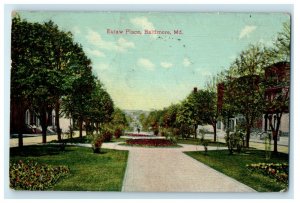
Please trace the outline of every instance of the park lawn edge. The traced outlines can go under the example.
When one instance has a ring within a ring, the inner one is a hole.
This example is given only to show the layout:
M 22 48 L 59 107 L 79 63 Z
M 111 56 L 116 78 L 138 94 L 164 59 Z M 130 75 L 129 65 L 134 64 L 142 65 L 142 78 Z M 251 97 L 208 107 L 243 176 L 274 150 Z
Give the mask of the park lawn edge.
M 206 156 L 205 152 L 195 151 L 187 151 L 183 153 L 198 161 L 212 168 L 217 171 L 234 179 L 250 187 L 259 192 L 275 192 L 286 191 L 287 188 L 284 187 L 284 184 L 278 182 L 271 178 L 256 172 L 252 172 L 246 168 L 246 163 L 241 167 L 237 166 L 240 164 L 238 162 L 234 163 L 234 155 L 229 155 L 228 150 L 209 150 Z M 288 162 L 289 159 L 287 154 L 282 153 L 281 152 L 282 156 L 287 156 L 285 160 L 278 161 L 280 160 L 276 158 L 268 161 L 266 161 L 257 158 L 257 161 L 249 162 L 249 163 L 262 163 L 260 162 L 273 163 Z M 216 153 L 223 153 L 222 156 L 224 159 L 222 159 L 223 163 L 216 158 Z M 265 152 L 262 150 L 250 149 L 249 151 L 261 153 Z M 225 158 L 228 156 L 228 160 L 232 158 L 232 162 L 227 164 Z M 244 172 L 243 174 L 239 174 L 240 170 Z M 244 174 L 248 172 L 248 176 Z

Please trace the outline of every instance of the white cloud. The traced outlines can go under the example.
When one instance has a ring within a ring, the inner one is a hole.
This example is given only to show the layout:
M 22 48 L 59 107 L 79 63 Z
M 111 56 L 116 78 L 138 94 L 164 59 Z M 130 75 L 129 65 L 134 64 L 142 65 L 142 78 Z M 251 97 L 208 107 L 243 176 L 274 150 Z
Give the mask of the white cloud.
M 108 41 L 103 40 L 100 34 L 92 30 L 89 30 L 87 35 L 86 37 L 89 43 L 101 49 L 117 51 L 121 52 L 125 52 L 126 51 L 130 48 L 134 48 L 135 46 L 135 44 L 123 38 L 119 38 L 116 42 Z
M 132 24 L 133 24 L 138 27 L 144 30 L 144 29 L 153 30 L 155 29 L 153 23 L 148 20 L 147 17 L 137 17 L 135 18 L 134 18 L 130 20 Z
M 150 71 L 154 70 L 155 66 L 149 59 L 143 58 L 139 58 L 141 59 L 138 59 L 137 63 L 139 66 L 144 68 L 148 70 L 152 70 Z
M 247 37 L 248 37 L 251 35 L 249 34 L 256 30 L 257 27 L 255 26 L 250 26 L 248 25 L 246 26 L 242 29 L 240 33 L 239 38 L 240 39 Z
M 192 63 L 189 58 L 184 58 L 183 63 L 184 68 L 185 67 L 189 67 Z
M 162 67 L 167 69 L 172 67 L 174 65 L 172 63 L 166 62 L 161 62 L 160 64 Z
M 98 50 L 94 49 L 86 48 L 87 53 L 94 56 L 99 57 L 105 57 L 105 54 L 102 52 Z
M 134 43 L 127 40 L 123 38 L 119 38 L 117 41 L 117 43 L 116 48 L 120 50 L 118 51 L 125 51 L 127 49 L 136 47 L 135 46 L 135 44 Z

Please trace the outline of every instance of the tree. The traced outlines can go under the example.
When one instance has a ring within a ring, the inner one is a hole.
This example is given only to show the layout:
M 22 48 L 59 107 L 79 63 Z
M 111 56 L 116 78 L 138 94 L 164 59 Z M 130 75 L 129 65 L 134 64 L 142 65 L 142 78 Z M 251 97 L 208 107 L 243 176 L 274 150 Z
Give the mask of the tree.
M 104 123 L 110 122 L 112 119 L 112 115 L 114 111 L 114 105 L 112 100 L 110 96 L 103 87 L 103 86 L 99 80 L 95 80 L 95 87 L 92 92 L 90 100 L 86 100 L 85 105 L 87 106 L 87 110 L 85 118 L 85 120 L 87 126 L 90 122 L 96 124 L 96 131 L 98 132 L 99 128 L 99 124 Z
M 129 126 L 129 124 L 126 117 L 125 113 L 119 108 L 115 108 L 114 111 L 114 113 L 112 115 L 111 125 L 113 126 L 114 130 L 114 135 L 117 139 L 118 138 L 122 135 L 122 130 L 123 132 L 125 128 Z
M 19 16 L 17 16 L 12 19 L 11 44 L 11 98 L 10 96 L 11 102 L 11 114 L 14 113 L 18 114 L 15 116 L 11 115 L 12 118 L 16 120 L 11 120 L 11 131 L 13 128 L 18 135 L 18 146 L 21 147 L 23 146 L 23 132 L 25 128 L 24 122 L 25 118 L 25 112 L 28 105 L 25 101 L 25 96 L 23 90 L 27 88 L 23 78 L 29 76 L 27 70 L 26 72 L 26 67 L 28 63 L 29 54 L 26 54 L 29 52 L 28 47 L 29 42 L 30 38 L 25 34 L 29 35 L 29 26 L 27 22 L 22 22 Z M 23 29 L 24 33 L 20 32 Z
M 217 137 L 216 131 L 216 127 L 218 114 L 217 109 L 217 96 L 215 92 L 207 90 L 200 90 L 195 93 L 195 95 L 196 99 L 195 99 L 197 108 L 199 112 L 201 122 L 204 123 L 206 123 L 212 125 L 214 132 L 214 142 L 216 142 L 216 135 Z
M 178 113 L 177 121 L 181 126 L 181 130 L 186 131 L 184 134 L 188 134 L 186 133 L 190 130 L 188 130 L 188 126 L 192 126 L 193 127 L 193 131 L 194 137 L 195 139 L 197 136 L 197 129 L 198 125 L 202 124 L 201 115 L 201 108 L 197 103 L 197 93 L 196 89 L 191 93 L 190 93 L 186 99 L 182 102 L 179 108 Z
M 289 112 L 290 88 L 290 51 L 291 47 L 290 32 L 290 22 L 285 22 L 283 25 L 283 31 L 279 32 L 274 43 L 275 46 L 269 49 L 269 57 L 273 64 L 265 67 L 265 76 L 263 85 L 265 90 L 265 116 L 269 121 L 269 125 L 272 131 L 273 138 L 274 142 L 274 147 L 273 152 L 277 154 L 277 140 L 282 117 L 283 113 Z M 274 115 L 276 119 L 276 123 L 274 124 L 272 115 Z
M 263 109 L 264 103 L 264 89 L 261 85 L 261 78 L 264 72 L 264 67 L 270 63 L 268 56 L 264 47 L 260 45 L 250 45 L 248 49 L 241 52 L 232 65 L 226 79 L 225 85 L 224 98 L 225 108 L 225 112 L 228 116 L 240 114 L 244 117 L 244 121 L 242 125 L 246 133 L 246 147 L 249 147 L 249 144 L 251 129 L 254 125 L 254 123 L 257 119 L 261 117 Z
M 53 89 L 53 95 L 55 99 L 54 109 L 55 111 L 55 120 L 56 130 L 58 137 L 59 142 L 61 139 L 60 117 L 60 113 L 61 97 L 65 95 L 69 92 L 72 87 L 72 83 L 74 79 L 74 70 L 73 72 L 74 58 L 76 61 L 76 53 L 74 53 L 74 44 L 71 32 L 64 32 L 59 30 L 57 25 L 50 21 L 45 24 L 45 28 L 48 33 L 50 33 L 49 45 L 50 47 L 50 54 L 48 57 L 52 59 L 52 64 L 51 64 L 53 72 L 52 76 L 52 80 L 56 82 L 56 86 Z
M 141 123 L 143 129 L 144 129 L 148 128 L 146 127 L 146 123 L 145 122 L 147 117 L 145 113 L 141 113 L 139 116 L 139 118 L 138 118 L 140 123 Z
M 246 132 L 246 147 L 249 147 L 249 143 L 251 130 L 254 125 L 254 123 L 257 119 L 261 118 L 263 109 L 264 102 L 261 91 L 259 88 L 259 76 L 245 76 L 237 78 L 229 82 L 227 88 L 227 94 L 229 94 L 232 99 L 232 105 L 234 105 L 234 111 L 238 114 L 243 115 L 244 120 L 240 125 Z
M 291 29 L 290 22 L 287 22 L 283 23 L 283 30 L 280 32 L 278 34 L 275 40 L 274 45 L 275 45 L 272 49 L 271 47 L 271 52 L 272 56 L 269 56 L 274 59 L 273 60 L 274 64 L 276 62 L 280 62 L 284 61 L 286 62 L 290 62 L 290 58 L 291 42 L 290 38 L 291 36 Z
M 95 78 L 92 74 L 92 69 L 90 60 L 86 57 L 83 51 L 81 46 L 76 46 L 77 52 L 76 50 L 78 63 L 73 64 L 76 70 L 77 76 L 75 80 L 74 80 L 72 84 L 72 88 L 66 97 L 64 97 L 62 105 L 63 111 L 69 118 L 73 118 L 73 120 L 76 120 L 79 127 L 79 137 L 82 137 L 83 127 L 83 123 L 88 113 L 89 109 L 88 101 L 91 101 L 92 93 L 96 86 Z
M 145 120 L 145 127 L 150 128 L 152 129 L 155 135 L 158 135 L 159 131 L 160 122 L 163 112 L 162 110 L 154 110 L 156 111 L 151 111 Z
M 263 84 L 265 89 L 265 107 L 264 111 L 265 115 L 265 118 L 269 120 L 269 125 L 272 131 L 273 138 L 274 142 L 274 153 L 277 153 L 277 138 L 278 138 L 282 115 L 289 112 L 290 88 L 290 82 L 289 78 L 290 72 L 289 73 L 290 65 L 288 62 L 280 62 L 266 68 L 265 80 Z
M 165 109 L 165 111 L 163 115 L 162 121 L 162 125 L 167 128 L 177 128 L 178 126 L 177 122 L 176 124 L 176 120 L 178 113 L 179 106 L 178 104 L 176 105 L 177 104 L 173 104 L 171 105 Z
M 23 21 L 17 16 L 13 18 L 12 25 L 12 57 L 11 55 L 12 61 L 11 69 L 12 75 L 12 97 L 22 99 L 22 102 L 26 102 L 31 110 L 39 117 L 42 128 L 42 140 L 44 144 L 46 141 L 47 126 L 54 102 L 53 91 L 58 85 L 56 81 L 50 80 L 55 72 L 52 68 L 51 63 L 52 65 L 51 51 L 49 39 L 51 39 L 50 33 L 46 30 L 44 25 L 37 23 L 30 23 Z M 22 115 L 24 112 L 20 112 Z

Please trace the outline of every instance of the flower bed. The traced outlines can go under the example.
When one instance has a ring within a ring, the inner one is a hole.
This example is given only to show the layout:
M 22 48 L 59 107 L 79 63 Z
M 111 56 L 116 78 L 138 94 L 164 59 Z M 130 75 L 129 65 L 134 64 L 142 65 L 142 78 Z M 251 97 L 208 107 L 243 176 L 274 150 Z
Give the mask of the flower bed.
M 142 146 L 148 146 L 161 147 L 174 146 L 178 146 L 169 140 L 161 139 L 130 139 L 125 141 L 127 145 Z
M 277 163 L 278 164 L 270 163 L 257 163 L 259 164 L 254 164 L 246 165 L 248 169 L 249 169 L 252 171 L 260 172 L 264 174 L 276 179 L 279 181 L 287 184 L 288 182 L 288 164 L 286 163 L 281 164 Z
M 10 170 L 9 174 L 10 178 L 10 187 L 17 190 L 44 190 L 50 188 L 57 182 L 60 177 L 64 176 L 69 173 L 69 168 L 65 166 L 61 166 L 53 167 L 48 165 L 42 164 L 37 163 L 32 161 L 28 161 L 24 162 L 21 160 L 16 163 L 10 163 Z

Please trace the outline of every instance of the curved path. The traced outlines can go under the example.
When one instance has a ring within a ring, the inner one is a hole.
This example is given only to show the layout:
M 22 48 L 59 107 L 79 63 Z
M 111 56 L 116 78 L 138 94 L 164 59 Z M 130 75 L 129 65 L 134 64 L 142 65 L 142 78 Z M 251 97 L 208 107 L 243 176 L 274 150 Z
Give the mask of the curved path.
M 117 149 L 122 150 L 129 150 L 129 154 L 125 176 L 123 182 L 122 191 L 127 192 L 256 192 L 253 189 L 197 161 L 183 153 L 183 151 L 190 151 L 203 150 L 202 146 L 188 145 L 182 144 L 183 148 L 148 148 L 136 147 L 122 146 L 117 143 L 104 143 L 103 148 Z M 216 147 L 211 147 L 208 149 L 216 149 Z

